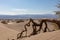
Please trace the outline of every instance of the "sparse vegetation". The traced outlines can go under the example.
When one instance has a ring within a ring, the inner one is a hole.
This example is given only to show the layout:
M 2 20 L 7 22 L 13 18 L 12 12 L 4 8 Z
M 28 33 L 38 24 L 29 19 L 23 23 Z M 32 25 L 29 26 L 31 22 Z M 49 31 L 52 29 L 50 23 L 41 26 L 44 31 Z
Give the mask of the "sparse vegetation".
M 1 22 L 1 23 L 6 24 L 8 23 L 4 20 L 2 21 Z
M 25 22 L 22 20 L 17 20 L 16 23 Z
M 16 39 L 11 39 L 14 40 Z

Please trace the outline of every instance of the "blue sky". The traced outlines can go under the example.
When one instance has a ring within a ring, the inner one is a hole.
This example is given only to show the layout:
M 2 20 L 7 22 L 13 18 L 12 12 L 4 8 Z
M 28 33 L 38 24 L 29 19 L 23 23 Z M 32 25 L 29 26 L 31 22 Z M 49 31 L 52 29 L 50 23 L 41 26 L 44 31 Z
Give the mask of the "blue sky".
M 55 12 L 57 10 L 56 6 L 58 2 L 58 0 L 0 0 L 0 15 L 16 15 L 29 14 L 54 14 L 54 10 Z

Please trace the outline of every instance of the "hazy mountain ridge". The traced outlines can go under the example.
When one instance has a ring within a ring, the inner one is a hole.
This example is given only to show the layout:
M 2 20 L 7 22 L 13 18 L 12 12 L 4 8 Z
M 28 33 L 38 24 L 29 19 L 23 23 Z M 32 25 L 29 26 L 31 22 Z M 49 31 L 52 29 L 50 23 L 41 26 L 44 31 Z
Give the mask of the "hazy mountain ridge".
M 58 16 L 56 15 L 48 14 L 44 15 L 40 15 L 36 14 L 38 15 L 0 15 L 0 19 L 19 19 L 30 18 L 58 18 Z

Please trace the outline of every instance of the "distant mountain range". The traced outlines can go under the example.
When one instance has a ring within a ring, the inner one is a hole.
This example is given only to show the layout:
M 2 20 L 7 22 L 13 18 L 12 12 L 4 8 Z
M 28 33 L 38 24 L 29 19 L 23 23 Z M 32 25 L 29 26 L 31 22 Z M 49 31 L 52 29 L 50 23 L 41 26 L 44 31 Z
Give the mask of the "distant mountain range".
M 57 17 L 59 16 L 50 14 L 42 15 L 37 15 L 39 14 L 35 15 L 30 15 L 32 14 L 28 15 L 0 15 L 0 19 L 20 19 L 31 18 L 35 18 L 33 19 L 38 18 L 59 18 Z

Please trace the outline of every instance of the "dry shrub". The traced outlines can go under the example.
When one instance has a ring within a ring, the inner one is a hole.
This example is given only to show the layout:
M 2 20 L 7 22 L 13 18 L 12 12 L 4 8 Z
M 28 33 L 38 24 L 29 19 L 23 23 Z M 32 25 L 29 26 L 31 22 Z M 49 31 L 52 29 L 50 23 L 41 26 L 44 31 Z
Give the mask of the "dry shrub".
M 7 22 L 5 21 L 0 21 L 2 22 L 0 23 L 7 24 Z
M 25 22 L 22 20 L 17 20 L 16 23 Z
M 16 39 L 11 39 L 14 40 Z

